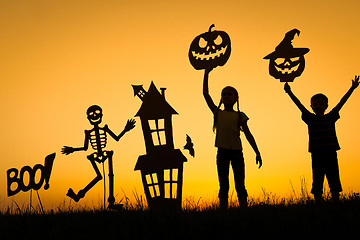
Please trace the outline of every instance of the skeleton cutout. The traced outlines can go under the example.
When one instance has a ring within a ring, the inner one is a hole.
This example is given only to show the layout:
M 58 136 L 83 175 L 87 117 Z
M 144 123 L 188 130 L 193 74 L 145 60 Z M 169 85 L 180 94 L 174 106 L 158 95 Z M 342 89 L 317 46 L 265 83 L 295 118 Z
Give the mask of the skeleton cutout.
M 270 59 L 269 67 L 269 71 L 270 75 L 277 79 L 280 79 L 281 82 L 292 82 L 295 78 L 300 76 L 304 70 L 305 66 L 305 60 L 304 55 L 310 50 L 307 48 L 293 48 L 292 43 L 293 37 L 294 39 L 295 34 L 299 35 L 301 31 L 294 29 L 287 33 L 282 41 L 276 48 L 274 52 L 264 57 L 264 59 Z
M 87 117 L 91 125 L 94 125 L 93 129 L 89 130 L 85 130 L 85 139 L 83 147 L 76 148 L 65 146 L 62 149 L 62 153 L 67 155 L 76 151 L 87 151 L 90 142 L 91 146 L 95 152 L 87 156 L 88 159 L 91 163 L 96 173 L 96 177 L 84 188 L 76 194 L 71 187 L 66 195 L 76 202 L 83 198 L 88 191 L 99 181 L 102 180 L 102 176 L 96 163 L 102 163 L 106 160 L 108 160 L 109 172 L 109 187 L 108 208 L 113 209 L 117 209 L 122 206 L 119 204 L 115 204 L 115 199 L 113 191 L 114 189 L 114 182 L 113 165 L 112 161 L 113 151 L 109 151 L 105 150 L 107 142 L 107 134 L 117 141 L 127 132 L 135 127 L 135 120 L 133 119 L 128 120 L 126 125 L 123 131 L 118 135 L 114 133 L 109 129 L 108 124 L 101 128 L 99 125 L 102 121 L 102 117 L 103 115 L 101 107 L 94 105 L 87 108 Z

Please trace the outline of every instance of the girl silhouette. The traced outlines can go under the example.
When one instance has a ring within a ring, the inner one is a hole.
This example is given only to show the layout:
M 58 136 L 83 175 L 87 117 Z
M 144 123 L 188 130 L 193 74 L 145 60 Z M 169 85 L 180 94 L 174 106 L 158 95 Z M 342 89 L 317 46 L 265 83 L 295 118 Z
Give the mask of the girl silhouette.
M 256 154 L 256 164 L 259 164 L 259 169 L 262 165 L 262 159 L 255 140 L 248 127 L 247 122 L 249 118 L 244 113 L 239 110 L 239 98 L 237 90 L 235 88 L 228 86 L 223 89 L 221 93 L 221 99 L 218 106 L 215 105 L 209 93 L 208 82 L 209 74 L 212 68 L 205 69 L 203 85 L 203 94 L 207 104 L 214 115 L 213 129 L 216 133 L 215 145 L 218 149 L 217 154 L 217 162 L 216 160 L 220 188 L 219 193 L 220 208 L 227 209 L 228 205 L 229 179 L 229 168 L 231 163 L 234 175 L 235 187 L 238 197 L 240 207 L 247 207 L 247 191 L 245 187 L 245 176 L 244 161 L 240 136 L 240 131 L 244 132 L 246 138 L 255 152 Z M 236 111 L 233 109 L 236 102 L 237 107 Z M 223 104 L 223 109 L 220 108 Z

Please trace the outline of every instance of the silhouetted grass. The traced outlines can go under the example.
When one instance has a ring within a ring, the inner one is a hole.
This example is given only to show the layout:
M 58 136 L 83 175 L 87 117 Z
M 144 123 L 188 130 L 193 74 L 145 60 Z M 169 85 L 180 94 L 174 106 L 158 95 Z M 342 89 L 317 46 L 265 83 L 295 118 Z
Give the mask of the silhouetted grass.
M 124 209 L 120 212 L 85 207 L 75 209 L 74 207 L 64 205 L 44 213 L 40 208 L 29 208 L 25 206 L 21 207 L 15 204 L 0 213 L 0 239 L 32 239 L 36 237 L 42 239 L 183 239 L 209 239 L 233 237 L 247 239 L 251 238 L 256 239 L 272 237 L 283 239 L 320 239 L 341 237 L 341 239 L 358 239 L 360 234 L 358 229 L 360 225 L 360 197 L 358 193 L 349 193 L 342 196 L 340 203 L 336 204 L 327 198 L 322 205 L 316 205 L 304 191 L 298 195 L 294 194 L 289 198 L 280 198 L 270 192 L 263 190 L 263 194 L 257 198 L 249 198 L 249 207 L 245 209 L 238 208 L 236 201 L 232 198 L 230 208 L 225 211 L 219 209 L 216 201 L 208 202 L 198 199 L 191 198 L 183 200 L 183 208 L 182 212 L 162 213 L 152 213 L 147 209 L 145 201 L 138 195 L 136 203 L 131 203 L 127 198 L 123 199 Z

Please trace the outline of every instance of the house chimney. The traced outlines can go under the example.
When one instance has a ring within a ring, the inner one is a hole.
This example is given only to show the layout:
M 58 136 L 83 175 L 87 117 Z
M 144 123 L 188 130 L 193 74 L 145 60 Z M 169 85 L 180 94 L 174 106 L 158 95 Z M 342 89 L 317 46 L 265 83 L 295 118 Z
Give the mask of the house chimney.
M 160 88 L 161 92 L 161 93 L 165 100 L 165 92 L 166 88 Z

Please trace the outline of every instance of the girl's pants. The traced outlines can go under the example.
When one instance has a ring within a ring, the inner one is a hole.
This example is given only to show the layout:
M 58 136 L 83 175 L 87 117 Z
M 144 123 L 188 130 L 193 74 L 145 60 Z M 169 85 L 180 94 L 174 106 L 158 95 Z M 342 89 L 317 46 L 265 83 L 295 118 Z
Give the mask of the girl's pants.
M 244 160 L 242 150 L 235 150 L 220 148 L 218 148 L 217 157 L 217 165 L 219 184 L 220 185 L 219 196 L 220 201 L 223 200 L 223 201 L 228 199 L 229 185 L 229 174 L 230 162 L 232 167 L 234 176 L 235 186 L 237 193 L 239 199 L 247 197 L 247 192 L 245 186 L 245 175 Z

